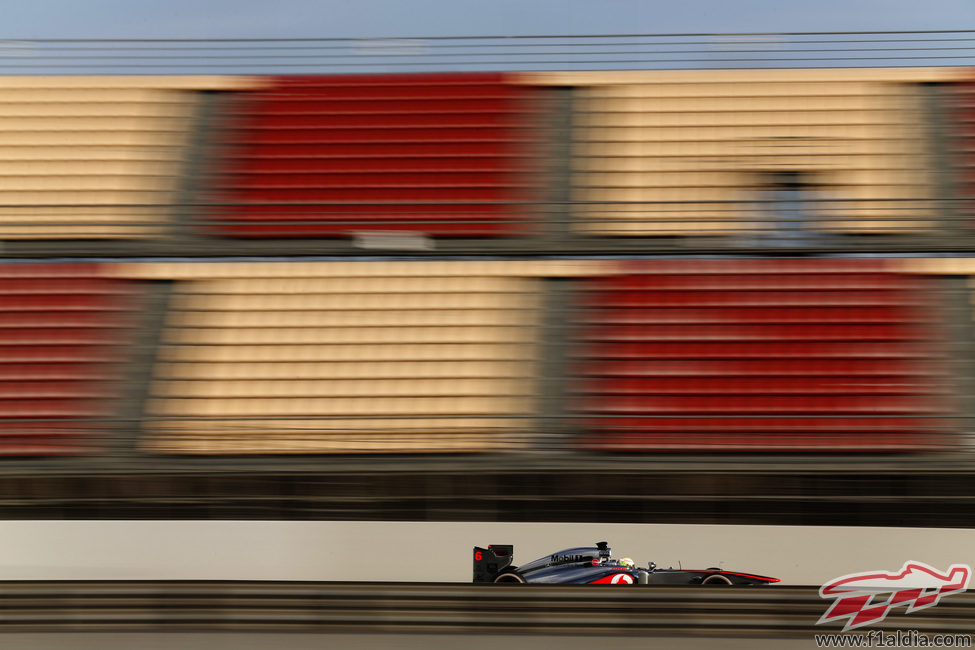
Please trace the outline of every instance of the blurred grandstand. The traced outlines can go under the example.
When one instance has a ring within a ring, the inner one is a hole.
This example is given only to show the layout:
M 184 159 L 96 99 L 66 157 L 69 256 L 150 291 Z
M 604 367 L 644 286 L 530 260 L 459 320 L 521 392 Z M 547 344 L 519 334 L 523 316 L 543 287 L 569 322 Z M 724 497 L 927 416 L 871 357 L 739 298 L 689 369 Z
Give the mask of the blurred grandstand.
M 501 39 L 382 46 L 379 68 L 413 60 L 401 48 L 478 47 L 496 59 L 465 59 L 449 49 L 427 66 L 438 71 L 466 61 L 465 71 L 347 72 L 358 59 L 317 63 L 345 67 L 342 74 L 229 75 L 213 61 L 203 76 L 2 76 L 0 97 L 0 288 L 0 515 L 7 517 L 241 517 L 663 521 L 964 526 L 957 509 L 975 499 L 972 396 L 975 392 L 973 177 L 975 70 L 963 66 L 975 40 L 938 55 L 961 67 L 867 67 L 891 58 L 880 35 L 836 35 L 830 59 L 854 44 L 862 51 L 841 67 L 782 68 L 823 62 L 789 52 L 824 39 L 799 37 L 765 68 L 593 71 L 652 43 L 660 51 L 693 46 L 693 37 L 620 37 L 600 42 L 612 57 L 600 57 L 565 37 L 572 58 L 490 72 L 517 51 Z M 78 43 L 36 42 L 15 71 L 105 72 L 66 51 L 128 46 L 178 73 L 188 53 L 245 44 Z M 937 49 L 945 33 L 898 35 L 901 62 L 915 49 Z M 709 50 L 715 67 L 732 67 L 741 47 Z M 350 43 L 264 43 L 262 47 L 333 48 Z M 237 63 L 249 73 L 261 67 L 258 47 Z

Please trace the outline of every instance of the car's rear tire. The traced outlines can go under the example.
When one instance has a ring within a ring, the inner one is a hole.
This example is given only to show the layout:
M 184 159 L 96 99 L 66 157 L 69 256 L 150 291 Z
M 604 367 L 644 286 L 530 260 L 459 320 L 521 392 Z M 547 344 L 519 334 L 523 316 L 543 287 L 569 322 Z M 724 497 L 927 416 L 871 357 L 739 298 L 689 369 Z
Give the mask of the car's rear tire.
M 496 578 L 494 582 L 496 584 L 525 584 L 525 580 L 519 575 L 514 573 L 503 573 Z

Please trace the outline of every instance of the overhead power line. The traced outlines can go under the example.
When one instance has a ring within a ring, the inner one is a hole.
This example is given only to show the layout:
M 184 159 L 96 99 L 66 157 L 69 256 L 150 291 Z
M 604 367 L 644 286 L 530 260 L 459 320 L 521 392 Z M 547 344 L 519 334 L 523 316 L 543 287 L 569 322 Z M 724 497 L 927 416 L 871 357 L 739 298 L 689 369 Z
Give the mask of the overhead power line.
M 110 39 L 44 39 L 0 40 L 0 74 L 113 73 L 156 72 L 181 73 L 279 73 L 296 72 L 484 70 L 512 71 L 569 69 L 650 68 L 654 69 L 789 67 L 874 67 L 948 65 L 968 66 L 975 57 L 975 30 L 911 30 L 903 31 L 611 34 L 334 38 Z

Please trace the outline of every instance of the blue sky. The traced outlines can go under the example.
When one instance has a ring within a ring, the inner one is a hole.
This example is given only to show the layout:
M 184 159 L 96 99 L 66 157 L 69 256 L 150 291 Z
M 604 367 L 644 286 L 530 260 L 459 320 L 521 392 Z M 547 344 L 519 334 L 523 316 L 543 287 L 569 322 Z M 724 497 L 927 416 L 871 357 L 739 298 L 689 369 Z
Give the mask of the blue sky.
M 0 25 L 0 39 L 64 38 L 137 38 L 346 37 L 627 33 L 834 31 L 939 29 L 975 29 L 975 0 L 504 0 L 24 0 L 6 3 Z
M 0 26 L 0 74 L 59 74 L 254 73 L 403 72 L 411 70 L 506 70 L 737 67 L 803 67 L 941 65 L 975 65 L 975 33 L 937 36 L 948 41 L 916 43 L 908 53 L 901 42 L 813 44 L 803 42 L 810 37 L 774 37 L 738 40 L 711 37 L 691 39 L 627 39 L 617 47 L 608 40 L 587 39 L 565 42 L 510 39 L 482 47 L 478 41 L 442 41 L 311 43 L 281 49 L 281 43 L 189 44 L 91 44 L 31 43 L 36 39 L 250 39 L 427 37 L 610 34 L 698 34 L 932 30 L 975 30 L 975 0 L 606 0 L 25 0 L 6 4 Z M 860 53 L 834 48 L 884 48 L 865 61 Z

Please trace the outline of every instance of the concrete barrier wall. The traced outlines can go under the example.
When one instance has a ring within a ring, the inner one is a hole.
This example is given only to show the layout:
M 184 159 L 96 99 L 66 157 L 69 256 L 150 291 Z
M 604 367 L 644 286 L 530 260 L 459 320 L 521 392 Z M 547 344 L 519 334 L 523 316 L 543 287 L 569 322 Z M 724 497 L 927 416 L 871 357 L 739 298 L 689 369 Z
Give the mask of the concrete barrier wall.
M 919 560 L 944 569 L 955 562 L 975 565 L 975 529 L 611 524 L 569 523 L 187 521 L 10 521 L 0 522 L 0 580 L 266 580 L 466 582 L 471 580 L 471 546 L 495 543 L 515 544 L 515 563 L 525 562 L 562 548 L 609 540 L 616 557 L 628 556 L 643 565 L 652 560 L 662 567 L 704 568 L 714 566 L 732 570 L 745 570 L 781 578 L 784 584 L 817 586 L 831 578 L 856 571 L 900 568 L 906 560 Z

